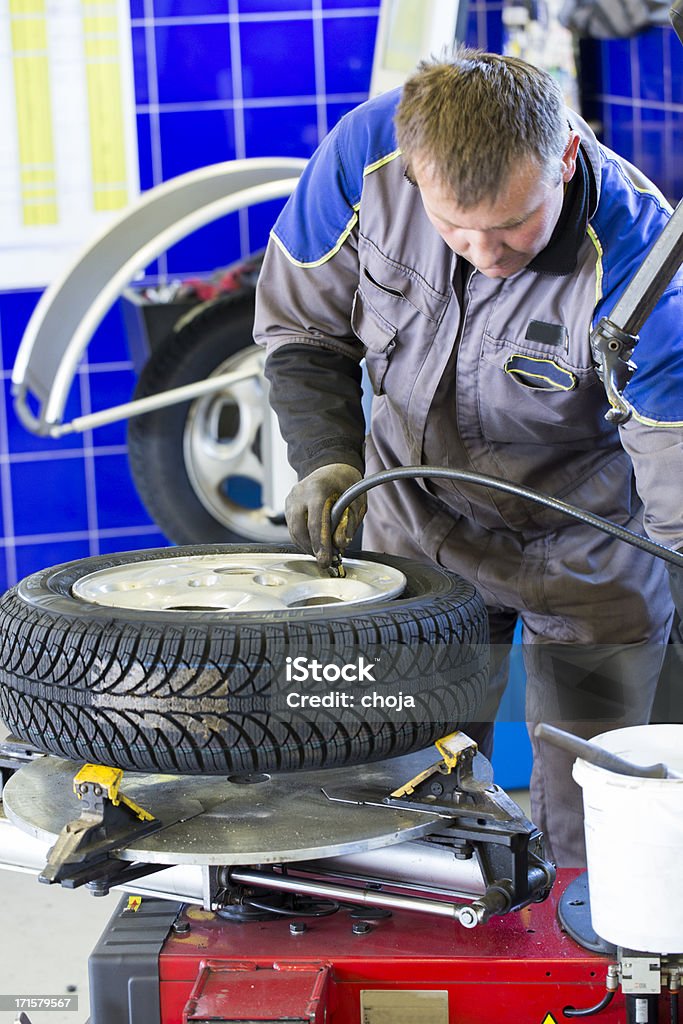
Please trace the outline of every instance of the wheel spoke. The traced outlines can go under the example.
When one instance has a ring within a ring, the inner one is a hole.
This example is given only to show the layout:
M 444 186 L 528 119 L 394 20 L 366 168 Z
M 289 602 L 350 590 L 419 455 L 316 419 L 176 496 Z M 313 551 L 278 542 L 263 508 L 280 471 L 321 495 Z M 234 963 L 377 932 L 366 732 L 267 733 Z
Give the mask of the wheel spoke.
M 204 443 L 199 451 L 195 449 L 193 453 L 193 471 L 196 479 L 203 489 L 217 493 L 227 478 L 239 476 L 251 479 L 260 484 L 263 479 L 263 466 L 253 451 L 240 445 L 214 443 Z
M 247 477 L 260 484 L 263 479 L 263 466 L 255 451 L 257 435 L 263 419 L 259 390 L 252 381 L 232 388 L 230 393 L 213 400 L 210 406 L 202 410 L 202 415 L 195 415 L 185 439 L 185 455 L 193 476 L 201 487 L 216 493 L 227 478 L 233 476 Z M 233 438 L 221 439 L 219 430 L 222 406 L 229 401 L 235 402 L 239 411 L 237 432 Z
M 197 378 L 207 376 L 206 348 L 217 356 L 211 376 L 237 371 L 253 374 L 224 391 L 202 396 L 177 411 L 175 407 L 158 411 L 159 431 L 150 432 L 149 445 L 142 444 L 142 434 L 131 431 L 138 441 L 132 462 L 139 491 L 157 521 L 166 520 L 166 531 L 170 537 L 188 539 L 198 530 L 210 528 L 193 525 L 205 522 L 204 516 L 186 516 L 177 506 L 176 497 L 187 510 L 195 498 L 226 536 L 270 543 L 285 540 L 288 535 L 282 521 L 272 522 L 273 510 L 263 505 L 265 474 L 271 470 L 263 465 L 260 448 L 261 433 L 266 412 L 264 385 L 261 375 L 262 353 L 251 343 L 225 357 L 224 324 L 221 320 L 221 333 L 209 333 L 206 340 L 192 336 L 183 347 L 176 337 L 171 348 L 178 351 L 185 375 L 189 373 L 188 363 L 197 357 Z M 178 452 L 171 452 L 181 416 L 182 466 L 178 466 Z M 162 470 L 158 456 L 162 436 L 168 436 L 168 451 L 161 451 L 164 463 Z M 155 462 L 150 466 L 145 457 L 145 447 L 154 448 Z M 180 479 L 177 489 L 173 481 L 184 470 L 191 494 Z M 168 380 L 168 367 L 174 360 L 164 359 L 163 384 Z M 154 384 L 154 392 L 160 390 L 160 366 Z M 251 326 L 244 323 L 245 332 Z

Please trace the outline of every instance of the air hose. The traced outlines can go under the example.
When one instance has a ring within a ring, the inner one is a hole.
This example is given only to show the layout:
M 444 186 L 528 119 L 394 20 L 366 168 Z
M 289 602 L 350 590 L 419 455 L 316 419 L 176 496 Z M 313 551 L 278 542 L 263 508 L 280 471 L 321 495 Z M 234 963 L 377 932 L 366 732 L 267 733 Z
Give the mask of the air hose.
M 615 991 L 607 991 L 599 1003 L 591 1007 L 583 1009 L 578 1009 L 568 1006 L 563 1009 L 563 1016 L 575 1018 L 580 1017 L 592 1016 L 600 1012 L 608 1006 L 615 995 Z
M 361 495 L 381 484 L 404 479 L 414 480 L 418 478 L 437 478 L 457 480 L 505 492 L 537 503 L 563 513 L 662 559 L 672 565 L 683 568 L 683 554 L 668 548 L 609 520 L 529 488 L 506 481 L 499 478 L 467 471 L 440 466 L 425 465 L 404 467 L 382 471 L 364 478 L 347 489 L 337 500 L 331 510 L 332 534 L 337 527 L 346 508 Z

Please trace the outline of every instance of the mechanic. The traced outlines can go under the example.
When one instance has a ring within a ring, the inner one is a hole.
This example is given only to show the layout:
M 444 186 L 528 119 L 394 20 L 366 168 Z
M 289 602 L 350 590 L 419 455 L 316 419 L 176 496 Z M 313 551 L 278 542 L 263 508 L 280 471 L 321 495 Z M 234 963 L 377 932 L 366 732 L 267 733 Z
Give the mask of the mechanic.
M 638 170 L 598 143 L 587 123 L 566 108 L 553 77 L 519 60 L 459 47 L 451 58 L 424 62 L 402 88 L 371 99 L 342 118 L 313 156 L 273 229 L 258 287 L 255 339 L 265 346 L 272 401 L 299 481 L 287 499 L 286 515 L 292 538 L 324 566 L 348 545 L 366 510 L 362 497 L 350 509 L 349 522 L 330 537 L 331 502 L 364 473 L 422 463 L 466 469 L 534 488 L 604 516 L 675 549 L 683 544 L 683 306 L 680 274 L 669 286 L 643 329 L 635 355 L 639 367 L 625 392 L 637 413 L 620 428 L 606 421 L 607 401 L 588 343 L 592 325 L 611 309 L 671 213 L 665 199 Z M 384 484 L 369 493 L 363 548 L 436 562 L 477 586 L 489 609 L 493 668 L 483 721 L 465 729 L 490 756 L 495 712 L 505 687 L 513 630 L 521 618 L 528 722 L 549 721 L 585 737 L 648 721 L 673 609 L 665 564 L 653 556 L 526 499 L 458 482 L 418 480 Z M 558 866 L 579 866 L 585 862 L 581 793 L 571 777 L 572 757 L 532 739 L 531 818 L 545 831 Z M 359 362 L 364 356 L 374 395 L 369 436 L 364 439 Z

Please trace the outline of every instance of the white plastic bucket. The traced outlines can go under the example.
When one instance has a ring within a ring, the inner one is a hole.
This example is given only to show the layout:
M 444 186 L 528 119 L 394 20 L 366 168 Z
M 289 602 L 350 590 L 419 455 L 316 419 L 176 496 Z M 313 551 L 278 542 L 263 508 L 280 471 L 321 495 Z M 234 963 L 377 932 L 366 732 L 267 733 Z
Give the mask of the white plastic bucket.
M 617 774 L 578 759 L 574 764 L 573 777 L 583 790 L 584 816 L 591 915 L 594 930 L 603 939 L 621 947 L 653 953 L 683 953 L 683 779 L 650 779 Z M 647 765 L 662 762 L 683 775 L 683 724 L 633 726 L 601 734 L 593 740 L 603 748 L 636 764 Z

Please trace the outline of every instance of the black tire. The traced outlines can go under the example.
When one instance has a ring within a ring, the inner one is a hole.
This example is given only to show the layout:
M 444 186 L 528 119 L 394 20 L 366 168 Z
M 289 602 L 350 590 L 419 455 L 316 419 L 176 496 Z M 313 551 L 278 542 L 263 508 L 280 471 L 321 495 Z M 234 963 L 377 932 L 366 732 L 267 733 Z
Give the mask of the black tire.
M 215 395 L 163 408 L 131 419 L 128 426 L 128 451 L 130 468 L 138 494 L 153 520 L 175 544 L 211 543 L 286 542 L 289 536 L 284 521 L 272 521 L 260 507 L 259 480 L 227 476 L 221 488 L 207 487 L 192 469 L 191 431 L 212 433 L 210 440 L 217 448 L 230 446 L 239 434 L 243 408 L 233 395 Z M 171 335 L 156 347 L 141 374 L 133 397 L 142 398 L 204 379 L 219 372 L 237 369 L 242 359 L 257 351 L 253 343 L 254 292 L 247 291 L 224 296 L 203 305 L 181 321 Z M 260 432 L 247 442 L 254 467 L 260 463 Z
M 488 676 L 487 617 L 481 598 L 469 583 L 442 569 L 406 559 L 382 556 L 382 562 L 402 569 L 409 586 L 400 597 L 370 606 L 344 605 L 218 617 L 204 612 L 120 611 L 71 596 L 73 584 L 98 569 L 135 562 L 196 554 L 284 551 L 282 547 L 254 546 L 242 547 L 205 546 L 132 552 L 84 559 L 34 573 L 5 594 L 0 603 L 0 715 L 12 733 L 55 755 L 143 771 L 206 774 L 330 767 L 368 762 L 423 748 L 441 736 L 478 719 Z M 283 714 L 283 667 L 286 654 L 313 651 L 320 662 L 352 662 L 360 652 L 381 652 L 382 672 L 374 689 L 385 694 L 412 694 L 416 711 L 369 711 L 353 708 L 311 708 Z

